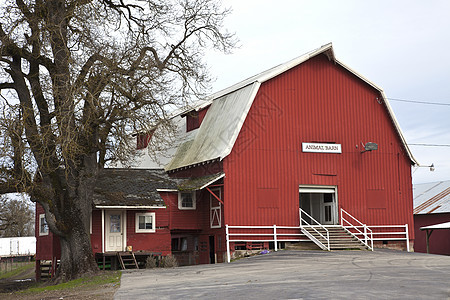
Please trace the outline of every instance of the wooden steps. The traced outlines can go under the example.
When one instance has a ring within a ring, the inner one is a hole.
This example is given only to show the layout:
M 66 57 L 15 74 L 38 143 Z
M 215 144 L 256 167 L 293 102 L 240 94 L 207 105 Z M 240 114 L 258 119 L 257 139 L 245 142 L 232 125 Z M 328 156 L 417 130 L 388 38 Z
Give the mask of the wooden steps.
M 49 260 L 40 260 L 39 263 L 39 277 L 38 277 L 40 281 L 46 281 L 52 279 L 55 275 L 55 274 L 60 262 L 59 260 L 54 259 L 53 261 Z
M 121 269 L 125 270 L 126 269 L 139 269 L 138 262 L 137 264 L 136 258 L 133 252 L 117 252 L 117 255 Z

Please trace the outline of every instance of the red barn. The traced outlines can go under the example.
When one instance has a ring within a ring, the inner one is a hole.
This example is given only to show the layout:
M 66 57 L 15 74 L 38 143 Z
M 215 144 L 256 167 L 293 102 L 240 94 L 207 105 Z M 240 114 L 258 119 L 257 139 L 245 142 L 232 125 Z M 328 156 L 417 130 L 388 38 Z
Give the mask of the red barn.
M 323 249 L 349 248 L 332 237 L 345 234 L 364 247 L 372 249 L 373 243 L 388 246 L 410 247 L 408 241 L 414 241 L 412 209 L 411 164 L 417 164 L 406 143 L 390 106 L 382 90 L 335 58 L 332 45 L 328 44 L 307 54 L 247 79 L 220 92 L 173 117 L 172 122 L 178 127 L 170 147 L 161 151 L 159 160 L 155 163 L 145 152 L 147 145 L 159 144 L 159 137 L 167 138 L 164 127 L 152 132 L 151 139 L 138 134 L 138 148 L 143 148 L 143 155 L 135 172 L 130 182 L 146 169 L 165 168 L 157 170 L 169 184 L 152 184 L 152 193 L 145 196 L 152 203 L 158 199 L 159 207 L 128 205 L 118 197 L 115 204 L 96 205 L 93 214 L 93 252 L 121 251 L 132 245 L 133 251 L 144 250 L 148 252 L 172 253 L 184 263 L 207 263 L 222 262 L 237 249 L 277 248 L 291 242 L 311 240 Z M 126 235 L 117 249 L 107 248 L 106 243 L 113 216 L 108 211 L 113 209 L 118 211 L 126 225 Z M 151 216 L 153 233 L 139 234 L 137 218 L 141 217 L 146 227 L 147 217 Z
M 415 184 L 413 189 L 414 199 L 414 228 L 416 240 L 415 245 L 415 251 L 425 253 L 427 253 L 426 236 L 426 231 L 420 228 L 441 224 L 442 229 L 428 230 L 429 234 L 429 253 L 435 254 L 450 255 L 450 181 L 435 182 L 420 184 Z M 447 223 L 445 227 L 442 223 Z

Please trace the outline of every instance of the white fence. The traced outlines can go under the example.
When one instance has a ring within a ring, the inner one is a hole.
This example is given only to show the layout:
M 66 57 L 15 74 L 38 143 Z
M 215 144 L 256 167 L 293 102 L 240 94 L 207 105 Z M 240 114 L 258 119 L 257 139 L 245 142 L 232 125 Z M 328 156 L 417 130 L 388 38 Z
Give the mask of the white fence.
M 292 242 L 311 241 L 306 235 L 301 232 L 301 226 L 279 226 L 275 225 L 269 226 L 234 226 L 226 225 L 226 236 L 227 258 L 228 262 L 231 262 L 231 252 L 230 245 L 231 243 L 250 242 L 274 242 L 274 251 L 278 251 L 278 242 Z M 363 240 L 368 236 L 367 231 L 370 230 L 371 240 L 376 241 L 405 241 L 408 253 L 410 251 L 409 242 L 408 224 L 403 225 L 381 225 L 369 226 L 365 225 L 361 226 L 344 226 L 347 230 L 351 231 L 353 235 L 357 236 Z

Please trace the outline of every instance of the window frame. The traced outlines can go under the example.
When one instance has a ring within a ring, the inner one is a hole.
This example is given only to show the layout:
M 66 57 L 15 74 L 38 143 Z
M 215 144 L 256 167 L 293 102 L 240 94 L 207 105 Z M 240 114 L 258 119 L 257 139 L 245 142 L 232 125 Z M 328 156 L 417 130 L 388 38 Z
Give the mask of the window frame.
M 141 212 L 135 214 L 135 232 L 138 233 L 155 233 L 156 231 L 156 213 L 154 212 Z M 152 218 L 152 229 L 140 229 L 139 226 L 139 217 L 142 216 L 151 216 Z
M 184 192 L 180 191 L 179 193 L 178 191 L 178 209 L 181 210 L 196 210 L 196 193 L 195 191 L 189 192 Z M 183 207 L 182 198 L 182 194 L 191 194 L 193 206 L 191 207 Z
M 49 231 L 48 222 L 46 220 L 45 214 L 39 214 L 39 236 L 45 236 L 49 235 Z M 45 220 L 46 230 L 47 231 L 42 231 L 42 220 Z

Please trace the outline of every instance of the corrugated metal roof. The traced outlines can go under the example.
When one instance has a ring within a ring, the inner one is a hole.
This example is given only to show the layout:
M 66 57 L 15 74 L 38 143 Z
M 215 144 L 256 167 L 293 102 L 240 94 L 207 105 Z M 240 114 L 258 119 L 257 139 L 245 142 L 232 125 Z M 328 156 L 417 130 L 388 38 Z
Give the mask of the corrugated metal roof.
M 219 158 L 222 159 L 230 153 L 233 146 L 245 120 L 248 112 L 251 106 L 261 84 L 320 54 L 325 54 L 328 58 L 341 66 L 377 90 L 378 90 L 386 105 L 388 112 L 400 138 L 412 163 L 418 165 L 417 161 L 413 156 L 408 146 L 392 109 L 382 89 L 370 81 L 335 58 L 331 42 L 319 48 L 285 63 L 272 68 L 242 81 L 210 96 L 208 101 L 202 101 L 200 105 L 194 106 L 190 109 L 198 110 L 211 104 L 211 106 L 196 135 L 192 140 L 184 141 L 170 162 L 164 167 L 168 171 Z
M 438 182 L 429 183 L 421 184 L 415 184 L 413 188 L 414 208 L 414 214 L 446 213 L 450 212 L 450 181 L 442 181 Z
M 442 223 L 428 226 L 424 227 L 419 228 L 422 230 L 426 230 L 443 229 L 450 229 L 450 222 L 444 222 L 446 223 Z
M 167 171 L 176 169 L 215 159 L 222 159 L 229 154 L 240 131 L 259 87 L 259 83 L 253 83 L 228 94 L 222 96 L 213 101 L 202 123 L 190 140 L 187 140 L 180 145 L 171 161 L 165 168 Z

